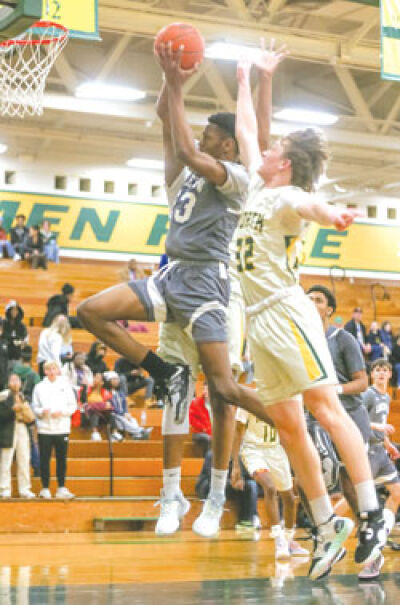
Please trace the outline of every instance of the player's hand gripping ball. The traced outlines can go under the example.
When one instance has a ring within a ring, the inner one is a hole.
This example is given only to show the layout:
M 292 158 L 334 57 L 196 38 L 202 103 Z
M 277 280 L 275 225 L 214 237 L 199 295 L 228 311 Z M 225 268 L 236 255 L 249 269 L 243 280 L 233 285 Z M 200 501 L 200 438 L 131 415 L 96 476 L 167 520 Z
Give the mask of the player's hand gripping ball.
M 198 30 L 194 27 L 188 24 L 182 23 L 173 23 L 160 30 L 156 36 L 154 44 L 154 49 L 157 54 L 161 44 L 165 44 L 172 43 L 172 51 L 177 51 L 183 46 L 181 58 L 181 68 L 189 70 L 193 68 L 195 64 L 200 64 L 204 57 L 204 52 L 205 46 L 204 39 Z

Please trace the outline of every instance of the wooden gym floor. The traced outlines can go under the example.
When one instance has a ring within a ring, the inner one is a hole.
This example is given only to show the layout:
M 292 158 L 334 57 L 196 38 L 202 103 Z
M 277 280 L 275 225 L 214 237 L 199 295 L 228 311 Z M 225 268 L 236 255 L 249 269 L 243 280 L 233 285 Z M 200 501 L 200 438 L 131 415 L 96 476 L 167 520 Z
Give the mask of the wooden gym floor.
M 379 581 L 359 582 L 352 559 L 354 540 L 349 540 L 347 557 L 335 567 L 331 576 L 326 581 L 310 582 L 306 577 L 309 560 L 305 558 L 294 558 L 289 562 L 275 562 L 273 555 L 273 544 L 266 530 L 257 536 L 236 534 L 233 530 L 223 530 L 215 540 L 203 540 L 189 531 L 183 531 L 167 539 L 158 538 L 151 532 L 44 534 L 0 534 L 0 605 L 77 605 L 190 604 L 273 604 L 278 603 L 307 605 L 398 605 L 400 597 L 400 555 L 389 548 L 385 548 L 385 565 Z M 302 542 L 307 548 L 311 548 L 310 542 Z

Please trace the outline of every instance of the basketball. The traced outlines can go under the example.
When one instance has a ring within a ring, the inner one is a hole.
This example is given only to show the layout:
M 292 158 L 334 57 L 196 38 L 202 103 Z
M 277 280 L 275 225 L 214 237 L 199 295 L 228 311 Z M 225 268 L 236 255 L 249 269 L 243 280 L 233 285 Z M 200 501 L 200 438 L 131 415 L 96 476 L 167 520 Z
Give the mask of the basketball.
M 191 69 L 196 63 L 200 63 L 203 59 L 205 46 L 204 39 L 198 29 L 188 24 L 182 23 L 173 23 L 160 30 L 156 36 L 154 44 L 154 48 L 157 53 L 160 44 L 166 44 L 172 41 L 172 49 L 176 52 L 182 45 L 184 48 L 181 60 L 181 65 L 182 69 Z

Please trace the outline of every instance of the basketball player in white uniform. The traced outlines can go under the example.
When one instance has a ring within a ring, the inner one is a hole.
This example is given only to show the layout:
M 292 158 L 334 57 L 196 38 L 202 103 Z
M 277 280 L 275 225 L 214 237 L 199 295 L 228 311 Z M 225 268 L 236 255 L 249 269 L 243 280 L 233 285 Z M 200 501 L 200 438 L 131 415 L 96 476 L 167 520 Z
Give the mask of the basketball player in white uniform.
M 268 150 L 261 152 L 258 140 L 258 129 L 250 89 L 250 63 L 242 60 L 238 66 L 237 134 L 242 162 L 248 168 L 250 178 L 248 199 L 237 228 L 238 265 L 248 318 L 248 336 L 255 366 L 258 391 L 276 428 L 298 480 L 309 500 L 316 525 L 313 559 L 309 574 L 313 580 L 326 575 L 353 526 L 352 520 L 335 517 L 322 477 L 318 455 L 307 432 L 302 406 L 301 393 L 308 409 L 331 436 L 348 471 L 356 491 L 360 513 L 359 539 L 355 555 L 356 563 L 366 563 L 378 557 L 386 538 L 368 460 L 359 430 L 340 405 L 334 385 L 338 383 L 317 311 L 298 284 L 295 247 L 302 234 L 306 221 L 312 220 L 323 225 L 333 225 L 340 230 L 348 228 L 357 215 L 356 211 L 339 209 L 314 201 L 310 194 L 323 171 L 326 154 L 321 134 L 311 129 L 291 134 Z

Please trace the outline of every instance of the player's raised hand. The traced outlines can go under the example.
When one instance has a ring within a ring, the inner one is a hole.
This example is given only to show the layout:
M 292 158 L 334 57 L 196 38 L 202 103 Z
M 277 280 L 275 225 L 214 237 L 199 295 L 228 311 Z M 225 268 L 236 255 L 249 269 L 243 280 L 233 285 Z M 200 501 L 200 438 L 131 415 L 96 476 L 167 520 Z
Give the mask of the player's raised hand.
M 278 66 L 285 58 L 290 53 L 285 43 L 278 48 L 275 48 L 275 39 L 271 39 L 269 49 L 265 49 L 265 39 L 261 37 L 261 53 L 254 58 L 254 63 L 260 74 L 269 77 L 273 76 Z
M 237 79 L 238 83 L 249 83 L 250 73 L 252 65 L 252 61 L 251 58 L 244 56 L 238 61 L 237 68 Z
M 181 59 L 184 48 L 182 45 L 178 50 L 174 51 L 172 47 L 172 42 L 165 44 L 160 44 L 155 53 L 155 55 L 165 75 L 165 79 L 170 86 L 178 86 L 182 85 L 197 71 L 199 64 L 196 63 L 191 69 L 182 69 L 181 64 Z
M 356 218 L 365 216 L 364 212 L 358 209 L 348 208 L 350 209 L 337 210 L 335 211 L 332 219 L 332 223 L 338 231 L 344 231 L 353 223 Z

